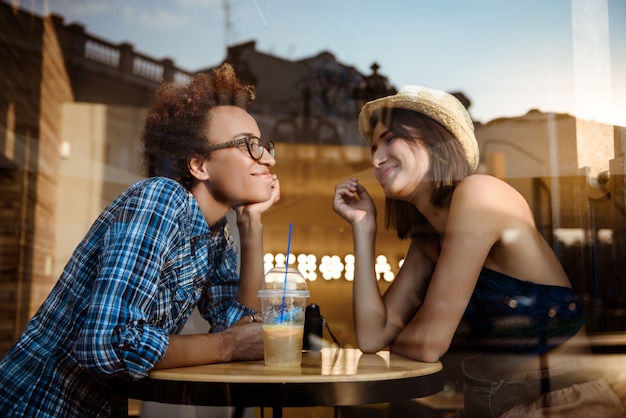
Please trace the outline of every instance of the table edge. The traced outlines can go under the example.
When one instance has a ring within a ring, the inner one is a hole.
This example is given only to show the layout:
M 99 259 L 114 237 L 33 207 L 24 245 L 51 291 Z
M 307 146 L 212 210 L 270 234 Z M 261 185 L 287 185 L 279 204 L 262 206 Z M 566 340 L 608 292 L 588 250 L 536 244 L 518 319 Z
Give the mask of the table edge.
M 443 370 L 442 362 L 422 363 L 428 367 L 412 370 L 387 370 L 380 372 L 374 372 L 354 374 L 324 374 L 320 375 L 292 374 L 294 368 L 272 368 L 273 372 L 284 370 L 285 374 L 265 375 L 259 374 L 258 376 L 252 375 L 220 374 L 190 375 L 184 372 L 189 368 L 178 368 L 158 370 L 149 373 L 148 379 L 164 381 L 204 382 L 225 383 L 312 383 L 348 382 L 377 381 L 386 381 L 431 375 Z

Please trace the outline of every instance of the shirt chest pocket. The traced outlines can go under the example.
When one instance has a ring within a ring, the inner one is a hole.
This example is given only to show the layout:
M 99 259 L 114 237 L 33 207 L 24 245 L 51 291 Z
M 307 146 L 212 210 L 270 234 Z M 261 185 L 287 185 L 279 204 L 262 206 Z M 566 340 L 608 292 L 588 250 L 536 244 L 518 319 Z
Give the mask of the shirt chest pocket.
M 196 305 L 202 291 L 202 279 L 189 274 L 183 274 L 179 269 L 173 268 L 165 271 L 159 284 L 156 302 L 153 306 L 150 322 L 154 325 L 172 332 L 178 332 L 184 325 L 191 312 Z

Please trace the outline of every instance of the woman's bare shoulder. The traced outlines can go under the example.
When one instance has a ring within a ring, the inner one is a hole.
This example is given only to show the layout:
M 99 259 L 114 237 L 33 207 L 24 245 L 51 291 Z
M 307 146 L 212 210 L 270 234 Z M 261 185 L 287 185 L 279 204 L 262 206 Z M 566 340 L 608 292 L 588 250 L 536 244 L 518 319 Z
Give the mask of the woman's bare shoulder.
M 525 208 L 526 202 L 522 195 L 514 188 L 504 181 L 493 176 L 482 174 L 474 174 L 461 181 L 457 186 L 454 195 L 466 203 L 473 202 L 478 205 L 497 206 L 504 206 L 509 207 L 523 205 Z
M 494 240 L 500 239 L 503 230 L 518 227 L 520 222 L 530 226 L 534 226 L 534 218 L 526 200 L 518 191 L 507 183 L 493 176 L 476 174 L 464 179 L 456 188 L 451 202 L 449 223 L 462 224 L 465 229 L 489 231 L 493 234 Z
M 515 190 L 506 182 L 496 177 L 485 174 L 474 174 L 465 178 L 458 184 L 457 189 L 470 189 L 474 192 L 489 192 L 506 190 L 511 191 Z

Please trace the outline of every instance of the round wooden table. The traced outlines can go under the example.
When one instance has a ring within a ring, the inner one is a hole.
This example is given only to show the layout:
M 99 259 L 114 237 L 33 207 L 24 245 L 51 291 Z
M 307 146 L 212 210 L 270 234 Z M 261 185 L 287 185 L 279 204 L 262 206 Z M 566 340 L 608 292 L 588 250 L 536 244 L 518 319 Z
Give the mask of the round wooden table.
M 303 352 L 302 367 L 266 367 L 263 361 L 233 362 L 192 367 L 157 370 L 149 373 L 147 378 L 130 386 L 127 393 L 130 398 L 174 404 L 187 404 L 211 406 L 273 407 L 273 417 L 282 417 L 282 407 L 333 406 L 346 406 L 407 400 L 432 395 L 442 390 L 444 385 L 442 364 L 418 362 L 384 351 L 374 354 L 364 354 L 358 349 L 329 347 L 317 352 L 311 351 Z

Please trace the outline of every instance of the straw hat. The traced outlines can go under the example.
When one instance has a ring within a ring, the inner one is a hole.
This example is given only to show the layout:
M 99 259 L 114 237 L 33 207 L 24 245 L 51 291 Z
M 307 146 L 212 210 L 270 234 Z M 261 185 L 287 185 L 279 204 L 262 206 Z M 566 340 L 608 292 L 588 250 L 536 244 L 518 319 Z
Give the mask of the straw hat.
M 461 142 L 467 159 L 471 167 L 476 170 L 479 160 L 479 152 L 477 143 L 474 133 L 474 126 L 470 116 L 463 104 L 451 94 L 429 88 L 412 85 L 403 87 L 397 94 L 377 99 L 366 103 L 359 114 L 358 124 L 360 132 L 367 142 L 371 144 L 372 129 L 369 122 L 372 114 L 380 109 L 387 108 L 400 108 L 414 111 L 425 115 L 438 122 L 448 130 Z

